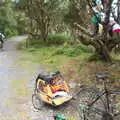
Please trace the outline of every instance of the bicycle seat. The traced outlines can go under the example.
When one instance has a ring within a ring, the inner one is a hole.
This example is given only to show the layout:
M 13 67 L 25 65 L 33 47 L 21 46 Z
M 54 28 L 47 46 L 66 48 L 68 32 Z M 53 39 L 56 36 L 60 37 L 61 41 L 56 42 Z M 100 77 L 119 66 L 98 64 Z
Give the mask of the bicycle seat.
M 105 79 L 111 77 L 107 74 L 96 74 L 96 78 L 99 79 Z

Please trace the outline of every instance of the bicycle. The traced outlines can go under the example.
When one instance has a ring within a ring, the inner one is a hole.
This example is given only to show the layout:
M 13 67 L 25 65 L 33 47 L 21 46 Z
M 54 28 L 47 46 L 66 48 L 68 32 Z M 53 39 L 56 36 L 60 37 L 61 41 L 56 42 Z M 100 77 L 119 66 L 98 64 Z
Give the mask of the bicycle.
M 3 43 L 4 42 L 0 41 L 0 49 L 4 48 L 3 47 Z
M 113 91 L 108 89 L 107 82 L 108 81 L 110 76 L 107 74 L 97 74 L 96 76 L 97 80 L 102 80 L 103 85 L 103 89 L 102 90 L 96 89 L 98 88 L 90 87 L 84 88 L 77 94 L 79 99 L 78 98 L 79 102 L 77 106 L 77 107 L 79 114 L 80 120 L 120 120 L 120 88 L 117 89 L 119 90 Z
M 4 35 L 4 33 L 3 35 L 0 31 L 0 49 L 4 48 L 3 47 L 4 42 L 6 39 Z

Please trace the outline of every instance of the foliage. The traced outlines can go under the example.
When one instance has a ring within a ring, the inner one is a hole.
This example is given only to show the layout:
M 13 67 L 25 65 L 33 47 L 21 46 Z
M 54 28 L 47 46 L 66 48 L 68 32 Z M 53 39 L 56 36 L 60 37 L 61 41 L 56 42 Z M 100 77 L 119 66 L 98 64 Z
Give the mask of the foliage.
M 0 6 L 0 31 L 4 33 L 6 37 L 16 35 L 22 33 L 20 34 L 24 33 L 25 22 L 24 18 L 25 18 L 23 14 L 23 13 L 16 11 L 15 4 L 15 3 L 10 0 L 8 0 L 4 2 L 3 0 L 3 2 L 4 4 Z
M 20 43 L 16 45 L 18 46 L 16 46 L 18 50 L 21 50 L 26 48 L 26 40 L 23 40 L 19 42 Z
M 63 12 L 65 0 L 62 0 L 62 3 L 61 0 L 20 0 L 20 2 L 18 4 L 23 11 L 25 11 L 26 14 L 29 19 L 29 24 L 30 28 L 28 32 L 29 32 L 29 35 L 30 33 L 32 37 L 41 39 L 45 41 L 49 33 L 56 29 L 54 26 L 56 26 L 56 23 L 60 26 L 60 22 L 58 22 L 56 21 L 61 21 L 62 18 L 61 13 Z M 64 25 L 65 26 L 63 23 L 62 27 L 62 29 Z
M 15 16 L 17 23 L 16 29 L 17 29 L 19 35 L 22 35 L 27 34 L 28 27 L 27 26 L 28 24 L 27 19 L 24 13 L 25 12 L 17 11 L 16 12 L 16 16 Z
M 62 34 L 57 34 L 53 35 L 51 34 L 49 35 L 48 36 L 47 41 L 46 41 L 48 45 L 52 45 L 50 44 L 57 45 L 61 45 L 65 43 L 65 42 L 70 43 L 72 41 L 70 36 Z
M 66 23 L 71 25 L 72 26 L 75 21 L 76 21 L 81 24 L 85 25 L 88 24 L 84 22 L 88 19 L 88 15 L 85 13 L 87 13 L 86 6 L 86 0 L 71 0 L 68 7 L 69 7 L 68 12 L 65 14 L 64 19 Z
M 58 47 L 52 46 L 44 46 L 42 45 L 38 47 L 34 46 L 30 46 L 29 48 L 22 48 L 22 54 L 20 55 L 24 56 L 23 61 L 23 63 L 26 63 L 28 60 L 34 63 L 38 63 L 44 65 L 44 67 L 47 67 L 47 70 L 51 71 L 55 71 L 60 70 L 62 73 L 64 70 L 68 71 L 74 68 L 77 69 L 79 68 L 79 66 L 83 66 L 84 64 L 83 60 L 84 61 L 87 61 L 89 56 L 91 55 L 91 53 L 87 53 L 81 52 L 82 53 L 77 53 L 76 56 L 71 56 L 69 52 L 72 52 L 67 50 L 67 49 L 72 49 L 72 46 L 56 46 Z M 77 68 L 75 64 L 70 62 L 70 61 L 74 59 L 78 59 L 76 60 L 78 64 L 80 63 L 80 65 L 78 65 L 78 67 Z M 64 49 L 65 53 L 67 51 L 67 53 L 59 54 L 57 54 L 58 51 Z M 65 68 L 63 67 L 67 65 L 68 64 L 70 65 L 70 69 L 69 70 L 66 66 Z M 75 54 L 75 49 L 73 50 L 74 52 Z
M 110 52 L 118 45 L 120 44 L 120 42 L 119 38 L 117 39 L 113 37 L 115 36 L 111 37 L 109 35 L 108 25 L 109 26 L 110 15 L 112 12 L 112 4 L 113 0 L 109 0 L 107 5 L 106 8 L 104 8 L 105 19 L 102 25 L 103 25 L 103 31 L 101 35 L 95 36 L 94 39 L 91 35 L 90 31 L 88 31 L 88 24 L 90 20 L 88 16 L 89 16 L 88 12 L 87 11 L 87 7 L 88 5 L 91 10 L 93 15 L 95 15 L 94 11 L 90 8 L 92 7 L 91 4 L 90 0 L 70 0 L 69 9 L 69 10 L 68 14 L 66 14 L 67 21 L 73 30 L 72 30 L 75 35 L 79 41 L 80 41 L 85 45 L 91 45 L 95 48 L 95 52 L 100 56 L 101 56 L 100 58 L 102 59 L 110 62 L 111 60 Z M 118 7 L 119 9 L 119 6 L 116 6 L 116 8 Z M 120 13 L 120 11 L 117 12 Z M 118 17 L 119 19 L 119 16 Z M 116 21 L 117 23 L 117 20 Z
M 87 47 L 83 45 L 75 45 L 73 46 L 68 46 L 60 47 L 55 51 L 54 55 L 65 55 L 69 57 L 75 57 L 85 53 L 88 54 L 86 53 L 90 53 L 91 50 Z
M 61 55 L 69 57 L 76 57 L 81 55 L 85 55 L 85 54 L 87 55 L 91 53 L 92 51 L 91 49 L 81 44 L 79 45 L 73 44 L 75 45 L 65 44 L 61 45 L 63 46 L 57 46 L 57 48 L 54 46 L 48 46 L 44 47 L 46 46 L 43 47 L 41 43 L 41 46 L 39 42 L 39 46 L 38 43 L 37 42 L 39 41 L 37 40 L 32 40 L 37 43 L 37 45 L 35 43 L 31 45 L 30 45 L 27 49 L 25 44 L 27 43 L 24 41 L 20 42 L 18 45 L 18 49 L 25 49 L 26 47 L 27 51 L 35 53 L 37 52 L 37 53 L 43 50 L 45 51 L 43 52 L 48 52 L 49 55 L 49 52 L 47 51 L 51 51 L 49 56 L 52 56 L 50 57 L 54 56 Z
M 71 37 L 67 35 L 61 34 L 49 34 L 46 40 L 47 41 L 43 41 L 41 38 L 41 40 L 37 39 L 29 39 L 29 44 L 31 45 L 35 45 L 39 47 L 39 45 L 48 45 L 46 46 L 51 45 L 62 45 L 66 43 L 68 44 L 72 43 Z
M 6 4 L 0 7 L 0 31 L 1 31 L 6 35 L 8 36 L 9 34 L 10 36 L 17 33 L 16 27 L 17 23 L 15 19 L 15 15 L 12 9 L 13 7 L 13 6 L 10 0 L 6 3 Z
M 115 21 L 119 23 L 119 16 L 120 8 L 117 4 L 118 9 L 117 14 L 115 14 L 115 10 L 113 6 L 112 5 L 113 0 L 109 0 L 106 8 L 103 10 L 106 17 L 105 18 L 104 22 L 100 22 L 103 26 L 103 30 L 102 34 L 94 37 L 91 36 L 91 32 L 87 29 L 90 28 L 90 22 L 91 14 L 88 14 L 88 5 L 90 9 L 91 7 L 91 0 L 20 0 L 16 2 L 11 0 L 6 0 L 5 4 L 3 4 L 0 8 L 0 31 L 4 32 L 4 34 L 11 36 L 11 35 L 28 33 L 31 39 L 30 38 L 29 44 L 37 44 L 38 47 L 40 44 L 47 45 L 55 45 L 53 44 L 61 45 L 67 43 L 67 44 L 71 43 L 71 39 L 74 40 L 74 43 L 79 41 L 83 44 L 88 46 L 89 45 L 93 46 L 95 49 L 95 51 L 101 59 L 105 59 L 107 61 L 111 61 L 111 58 L 110 53 L 114 48 L 120 44 L 120 42 L 119 38 L 110 37 L 108 32 L 108 28 L 110 17 L 110 15 L 113 11 L 113 15 L 115 19 Z M 67 36 L 67 38 L 66 39 L 66 34 L 68 34 L 73 37 L 74 37 L 74 39 Z M 94 12 L 91 8 L 91 12 L 94 16 Z M 65 35 L 60 34 L 65 33 Z M 32 40 L 35 39 L 34 41 Z
M 90 49 L 86 48 L 87 49 L 88 52 L 85 52 L 87 50 L 82 50 L 80 51 L 84 51 L 80 53 L 73 57 L 69 56 L 69 52 L 71 53 L 71 50 L 70 51 L 67 49 L 71 49 L 73 48 L 74 53 L 76 54 L 75 51 L 75 46 L 70 46 L 66 45 L 60 46 L 44 46 L 42 45 L 38 47 L 34 46 L 30 46 L 29 48 L 23 49 L 21 56 L 23 56 L 22 58 L 23 64 L 28 63 L 27 61 L 33 62 L 34 63 L 38 63 L 43 65 L 48 68 L 45 70 L 49 71 L 54 72 L 52 71 L 60 70 L 64 75 L 65 79 L 69 81 L 70 82 L 78 82 L 78 84 L 82 84 L 83 85 L 84 83 L 88 85 L 88 83 L 92 83 L 93 84 L 95 77 L 96 72 L 99 73 L 102 71 L 102 73 L 106 73 L 106 72 L 116 77 L 118 79 L 115 81 L 119 80 L 120 76 L 120 67 L 118 67 L 120 62 L 114 64 L 104 63 L 101 61 L 91 61 L 93 62 L 88 61 L 92 53 L 90 53 Z M 118 60 L 120 60 L 120 55 L 114 55 L 113 57 Z M 62 51 L 63 48 L 63 52 L 61 54 L 57 54 L 58 51 Z M 82 47 L 77 46 L 79 47 L 76 49 L 82 49 L 86 46 L 83 47 L 81 44 Z M 116 81 L 117 86 L 119 87 L 118 83 Z M 66 53 L 67 50 L 67 55 Z

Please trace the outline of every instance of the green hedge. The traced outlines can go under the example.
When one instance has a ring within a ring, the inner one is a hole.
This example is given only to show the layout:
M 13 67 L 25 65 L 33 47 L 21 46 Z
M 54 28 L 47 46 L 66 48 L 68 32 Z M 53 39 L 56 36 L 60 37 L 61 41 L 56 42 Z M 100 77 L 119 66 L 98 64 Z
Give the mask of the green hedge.
M 87 46 L 81 45 L 75 45 L 71 46 L 64 46 L 63 48 L 63 46 L 59 48 L 55 51 L 54 55 L 61 55 L 59 54 L 64 55 L 71 57 L 75 57 L 81 55 L 79 54 L 87 53 L 91 53 L 91 51 Z
M 62 45 L 67 42 L 67 43 L 71 44 L 71 41 L 72 43 L 71 37 L 63 34 L 52 34 L 48 35 L 47 39 L 45 41 L 41 39 L 30 39 L 29 42 L 30 45 L 36 45 L 34 46 L 45 45 L 49 45 L 47 46 L 52 45 Z
M 51 34 L 49 35 L 48 36 L 47 41 L 46 41 L 48 45 L 54 44 L 57 45 L 61 45 L 65 43 L 65 42 L 69 42 L 68 43 L 72 42 L 71 37 L 63 34 L 57 34 L 53 35 Z

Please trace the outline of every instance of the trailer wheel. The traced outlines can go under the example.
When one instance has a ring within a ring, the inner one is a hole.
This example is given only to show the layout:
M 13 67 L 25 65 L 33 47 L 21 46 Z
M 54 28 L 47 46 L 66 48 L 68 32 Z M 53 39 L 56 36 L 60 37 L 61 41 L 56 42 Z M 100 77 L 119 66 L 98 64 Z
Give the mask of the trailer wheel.
M 32 97 L 32 103 L 35 109 L 40 110 L 42 109 L 44 104 L 42 100 L 40 100 L 40 98 L 35 94 L 33 94 Z

